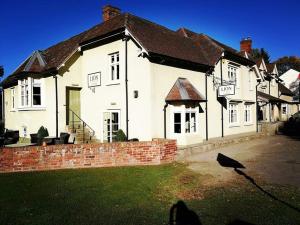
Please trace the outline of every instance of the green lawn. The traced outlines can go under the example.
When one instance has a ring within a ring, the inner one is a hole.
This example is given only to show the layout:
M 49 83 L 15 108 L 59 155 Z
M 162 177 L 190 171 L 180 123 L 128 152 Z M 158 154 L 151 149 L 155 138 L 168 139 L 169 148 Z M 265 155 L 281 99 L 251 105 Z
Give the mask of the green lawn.
M 180 199 L 184 201 L 190 209 L 194 211 L 203 225 L 214 224 L 227 224 L 234 219 L 238 219 L 256 224 L 288 224 L 295 225 L 300 224 L 300 213 L 268 197 L 246 182 L 242 185 L 236 185 L 208 190 L 203 190 L 201 183 L 207 177 L 192 173 L 183 165 L 172 164 L 159 166 L 111 168 L 68 170 L 41 172 L 6 174 L 0 174 L 0 225 L 28 224 L 51 225 L 104 224 L 108 225 L 127 224 L 168 224 L 170 207 Z M 264 188 L 281 199 L 295 206 L 300 208 L 300 190 L 292 187 L 263 186 Z

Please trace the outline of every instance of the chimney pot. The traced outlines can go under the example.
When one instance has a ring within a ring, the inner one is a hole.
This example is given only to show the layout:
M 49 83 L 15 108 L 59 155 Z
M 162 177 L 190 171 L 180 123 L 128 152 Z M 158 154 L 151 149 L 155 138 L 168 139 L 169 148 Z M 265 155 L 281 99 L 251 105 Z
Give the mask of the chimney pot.
M 252 49 L 252 41 L 251 37 L 246 37 L 248 38 L 243 38 L 240 42 L 240 51 L 244 51 L 248 53 L 251 53 Z
M 109 5 L 107 5 L 102 8 L 102 17 L 104 22 L 105 22 L 111 19 L 116 16 L 120 15 L 121 14 L 121 10 L 119 8 Z

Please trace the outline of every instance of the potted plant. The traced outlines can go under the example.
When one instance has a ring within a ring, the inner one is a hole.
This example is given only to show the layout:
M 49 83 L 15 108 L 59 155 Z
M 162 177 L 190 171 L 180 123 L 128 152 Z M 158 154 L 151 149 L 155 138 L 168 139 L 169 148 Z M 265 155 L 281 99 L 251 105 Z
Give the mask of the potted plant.
M 47 128 L 46 128 L 43 126 L 41 126 L 38 131 L 37 135 L 37 139 L 38 145 L 39 145 L 43 144 L 43 146 L 47 144 L 45 143 L 44 143 L 43 139 L 48 136 L 49 136 L 49 134 Z

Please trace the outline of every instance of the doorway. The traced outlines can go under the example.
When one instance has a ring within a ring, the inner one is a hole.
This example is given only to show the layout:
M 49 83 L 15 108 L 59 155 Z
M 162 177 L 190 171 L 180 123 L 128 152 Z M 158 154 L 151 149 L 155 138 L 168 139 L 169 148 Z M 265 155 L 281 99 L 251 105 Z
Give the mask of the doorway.
M 75 123 L 77 121 L 78 121 L 81 116 L 80 93 L 81 89 L 81 88 L 70 87 L 66 87 L 66 123 L 67 125 L 72 124 L 73 119 Z M 74 113 L 76 115 L 73 115 L 73 111 Z
M 120 128 L 120 111 L 108 111 L 103 113 L 103 142 L 111 142 L 115 141 L 115 139 L 117 132 Z

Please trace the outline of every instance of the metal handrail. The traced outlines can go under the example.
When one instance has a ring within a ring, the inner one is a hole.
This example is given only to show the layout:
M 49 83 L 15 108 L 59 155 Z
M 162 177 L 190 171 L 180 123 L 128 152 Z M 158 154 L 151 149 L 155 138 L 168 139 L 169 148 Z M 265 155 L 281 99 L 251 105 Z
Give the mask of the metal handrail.
M 74 119 L 74 115 L 81 121 L 75 121 L 78 122 L 82 122 L 83 124 L 83 140 L 84 138 L 84 128 L 87 127 L 92 131 L 88 133 L 92 133 L 91 137 L 92 136 L 93 136 L 95 135 L 95 131 L 82 119 L 72 110 L 70 109 L 68 110 L 72 112 L 72 129 L 75 130 L 74 123 L 75 122 Z

